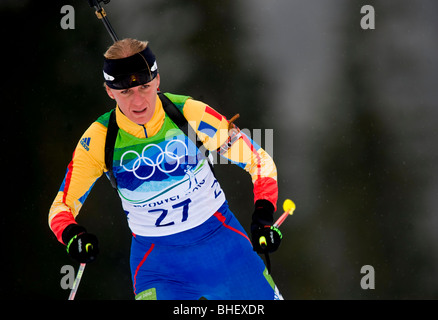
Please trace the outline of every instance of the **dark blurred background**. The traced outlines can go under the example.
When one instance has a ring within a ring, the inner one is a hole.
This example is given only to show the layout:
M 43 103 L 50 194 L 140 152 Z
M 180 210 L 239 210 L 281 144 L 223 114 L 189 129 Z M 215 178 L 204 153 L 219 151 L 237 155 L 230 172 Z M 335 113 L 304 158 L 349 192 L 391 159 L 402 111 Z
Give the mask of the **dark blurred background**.
M 438 66 L 438 2 L 433 0 L 408 1 L 322 0 L 242 0 L 238 1 L 164 0 L 112 0 L 105 8 L 118 36 L 148 40 L 158 59 L 162 91 L 190 95 L 209 104 L 228 117 L 240 112 L 239 128 L 273 130 L 273 147 L 262 133 L 259 143 L 272 151 L 278 169 L 279 209 L 286 198 L 292 198 L 298 207 L 282 228 L 284 239 L 279 251 L 271 256 L 273 276 L 285 299 L 438 299 L 438 216 L 435 209 L 438 192 L 437 136 Z M 61 288 L 61 266 L 68 264 L 77 267 L 48 228 L 47 216 L 79 137 L 97 117 L 114 107 L 102 87 L 102 54 L 112 41 L 85 0 L 51 1 L 50 5 L 28 0 L 2 0 L 0 4 L 0 28 L 3 40 L 1 88 L 2 108 L 1 160 L 5 193 L 1 218 L 2 299 L 67 299 L 69 291 Z M 77 220 L 100 238 L 101 250 L 100 259 L 86 268 L 76 299 L 133 299 L 129 266 L 130 233 L 118 199 L 105 177 L 96 183 Z M 250 176 L 237 166 L 216 165 L 217 173 L 233 210 L 248 231 L 252 211 L 252 186 Z M 363 30 L 360 25 L 363 5 L 373 5 L 376 15 L 375 30 Z M 375 290 L 365 290 L 360 287 L 362 265 L 372 265 L 375 270 Z M 63 30 L 60 25 L 62 7 L 67 4 L 75 8 L 75 30 Z

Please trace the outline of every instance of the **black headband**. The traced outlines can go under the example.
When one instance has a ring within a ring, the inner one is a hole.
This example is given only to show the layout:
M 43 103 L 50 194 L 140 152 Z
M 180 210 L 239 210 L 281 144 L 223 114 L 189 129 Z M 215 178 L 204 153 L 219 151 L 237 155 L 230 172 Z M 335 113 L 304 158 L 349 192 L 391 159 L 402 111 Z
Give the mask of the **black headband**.
M 158 72 L 155 56 L 148 46 L 144 50 L 129 57 L 118 59 L 104 59 L 103 75 L 106 83 L 110 88 L 119 90 L 133 87 L 147 83 L 153 80 L 157 76 Z

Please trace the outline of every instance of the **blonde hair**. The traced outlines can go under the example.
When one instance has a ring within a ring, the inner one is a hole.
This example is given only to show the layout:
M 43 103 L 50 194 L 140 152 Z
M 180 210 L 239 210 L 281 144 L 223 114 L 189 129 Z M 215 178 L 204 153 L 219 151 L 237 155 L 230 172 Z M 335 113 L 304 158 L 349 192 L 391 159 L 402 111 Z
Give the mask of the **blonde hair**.
M 142 41 L 130 38 L 126 38 L 118 41 L 111 45 L 104 54 L 105 59 L 119 59 L 128 57 L 142 51 L 147 47 L 148 43 L 147 41 Z

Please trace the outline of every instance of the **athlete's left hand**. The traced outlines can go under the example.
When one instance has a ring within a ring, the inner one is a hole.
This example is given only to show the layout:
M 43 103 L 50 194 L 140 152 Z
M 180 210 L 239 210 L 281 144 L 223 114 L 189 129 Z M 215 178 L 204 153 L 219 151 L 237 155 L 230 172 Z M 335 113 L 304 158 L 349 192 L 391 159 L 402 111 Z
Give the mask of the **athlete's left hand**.
M 255 209 L 252 217 L 251 230 L 253 250 L 259 253 L 271 253 L 277 250 L 281 242 L 282 235 L 279 229 L 272 226 L 273 222 L 274 207 L 272 203 L 266 200 L 257 200 L 255 204 Z M 264 237 L 264 242 L 260 243 L 260 237 Z

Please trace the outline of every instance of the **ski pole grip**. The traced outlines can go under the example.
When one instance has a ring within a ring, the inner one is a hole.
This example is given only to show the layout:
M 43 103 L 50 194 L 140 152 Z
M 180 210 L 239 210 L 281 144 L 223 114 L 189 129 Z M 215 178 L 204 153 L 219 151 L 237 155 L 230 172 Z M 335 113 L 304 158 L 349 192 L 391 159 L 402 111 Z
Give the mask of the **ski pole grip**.
M 277 228 L 284 222 L 289 215 L 292 215 L 296 207 L 295 203 L 291 200 L 290 199 L 286 199 L 283 204 L 283 208 L 284 212 L 280 217 L 274 224 L 273 226 Z

